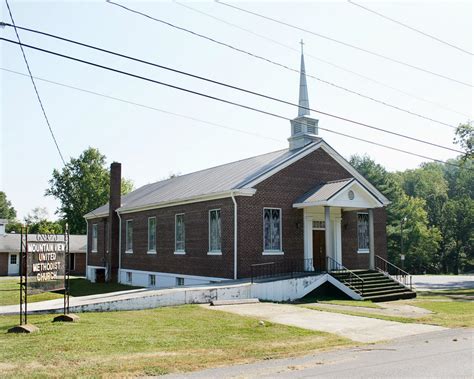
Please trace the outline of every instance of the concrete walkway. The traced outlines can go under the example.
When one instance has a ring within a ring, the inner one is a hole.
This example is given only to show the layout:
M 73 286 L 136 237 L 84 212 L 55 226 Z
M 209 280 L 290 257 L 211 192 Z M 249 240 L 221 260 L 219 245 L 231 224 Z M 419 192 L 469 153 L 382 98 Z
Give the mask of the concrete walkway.
M 433 313 L 426 309 L 406 304 L 396 301 L 392 302 L 380 302 L 376 304 L 381 308 L 373 308 L 367 307 L 320 303 L 319 302 L 313 303 L 309 303 L 301 304 L 304 306 L 314 306 L 330 310 L 340 310 L 363 313 L 378 315 L 412 318 L 419 318 Z
M 409 323 L 402 323 L 382 320 L 371 318 L 355 316 L 312 310 L 292 305 L 268 303 L 259 303 L 255 304 L 233 305 L 218 306 L 216 307 L 205 305 L 202 306 L 218 311 L 223 311 L 245 316 L 249 316 L 272 322 L 311 330 L 322 331 L 336 334 L 351 339 L 355 341 L 368 343 L 389 340 L 406 336 L 444 330 L 445 328 L 430 325 Z

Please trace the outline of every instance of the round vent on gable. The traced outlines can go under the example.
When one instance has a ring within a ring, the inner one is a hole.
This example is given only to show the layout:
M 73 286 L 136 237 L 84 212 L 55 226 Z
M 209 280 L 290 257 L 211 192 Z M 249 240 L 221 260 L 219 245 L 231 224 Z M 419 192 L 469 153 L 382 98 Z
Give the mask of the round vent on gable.
M 353 200 L 355 196 L 354 192 L 351 190 L 349 191 L 348 192 L 348 198 L 351 200 Z

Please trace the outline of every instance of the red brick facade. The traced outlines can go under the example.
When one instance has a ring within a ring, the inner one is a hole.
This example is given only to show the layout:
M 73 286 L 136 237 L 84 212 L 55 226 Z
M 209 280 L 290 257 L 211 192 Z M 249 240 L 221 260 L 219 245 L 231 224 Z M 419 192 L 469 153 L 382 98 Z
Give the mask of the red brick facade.
M 222 199 L 125 214 L 121 214 L 122 223 L 121 240 L 121 268 L 126 269 L 226 278 L 233 278 L 233 224 L 234 206 L 231 198 Z M 319 184 L 334 180 L 350 178 L 350 174 L 324 151 L 318 149 L 256 185 L 256 194 L 250 197 L 244 196 L 237 197 L 238 211 L 238 277 L 249 277 L 251 264 L 286 259 L 304 259 L 304 247 L 303 210 L 292 208 L 296 199 Z M 368 254 L 357 254 L 357 219 L 354 212 L 344 212 L 341 226 L 343 263 L 350 268 L 368 267 Z M 273 207 L 282 209 L 282 245 L 284 256 L 263 256 L 263 207 Z M 106 218 L 92 220 L 88 221 L 88 245 L 90 251 L 91 246 L 92 224 L 98 223 L 98 253 L 89 253 L 88 266 L 104 266 L 106 254 L 107 229 Z M 208 255 L 209 243 L 209 212 L 213 209 L 221 209 L 222 255 Z M 385 209 L 376 209 L 375 213 L 375 253 L 386 258 Z M 175 214 L 184 213 L 185 227 L 185 255 L 174 255 L 175 233 Z M 156 230 L 157 250 L 156 254 L 147 254 L 148 217 L 156 217 Z M 125 253 L 125 223 L 129 219 L 133 219 L 133 254 Z
M 8 275 L 9 253 L 0 253 L 0 276 L 6 276 Z

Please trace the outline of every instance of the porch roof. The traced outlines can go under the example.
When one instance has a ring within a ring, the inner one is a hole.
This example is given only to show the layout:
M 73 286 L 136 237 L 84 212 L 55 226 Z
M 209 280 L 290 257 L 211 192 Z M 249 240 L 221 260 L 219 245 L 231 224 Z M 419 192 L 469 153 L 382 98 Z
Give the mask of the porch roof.
M 384 205 L 383 201 L 365 187 L 356 178 L 348 178 L 320 184 L 297 199 L 293 205 L 296 208 L 304 208 L 312 206 L 337 206 L 347 208 L 373 208 L 380 207 Z

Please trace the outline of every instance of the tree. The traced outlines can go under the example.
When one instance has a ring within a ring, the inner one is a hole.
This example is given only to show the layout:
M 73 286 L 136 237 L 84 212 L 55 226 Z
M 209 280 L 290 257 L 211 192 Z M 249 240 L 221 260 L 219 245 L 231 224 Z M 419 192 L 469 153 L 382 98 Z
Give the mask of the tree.
M 55 169 L 49 182 L 50 186 L 46 191 L 46 195 L 54 197 L 59 200 L 61 204 L 57 211 L 60 216 L 68 222 L 71 234 L 86 234 L 86 223 L 83 217 L 85 214 L 107 203 L 109 199 L 109 194 L 110 174 L 106 162 L 106 157 L 100 153 L 98 149 L 89 147 L 77 158 L 72 158 L 61 171 Z M 122 183 L 121 193 L 125 194 L 129 192 L 133 189 L 132 181 L 124 179 Z
M 59 221 L 53 221 L 49 220 L 49 214 L 46 208 L 42 207 L 36 207 L 25 218 L 25 222 L 28 226 L 28 232 L 32 234 L 40 233 L 43 234 L 60 234 L 64 233 L 65 227 L 65 222 L 61 220 Z
M 458 144 L 465 150 L 465 154 L 462 158 L 463 160 L 474 159 L 474 128 L 471 122 L 469 122 L 465 124 L 460 124 L 457 128 L 455 134 L 454 142 Z
M 16 211 L 9 200 L 8 200 L 6 195 L 4 191 L 0 191 L 0 219 L 14 220 L 16 217 Z

